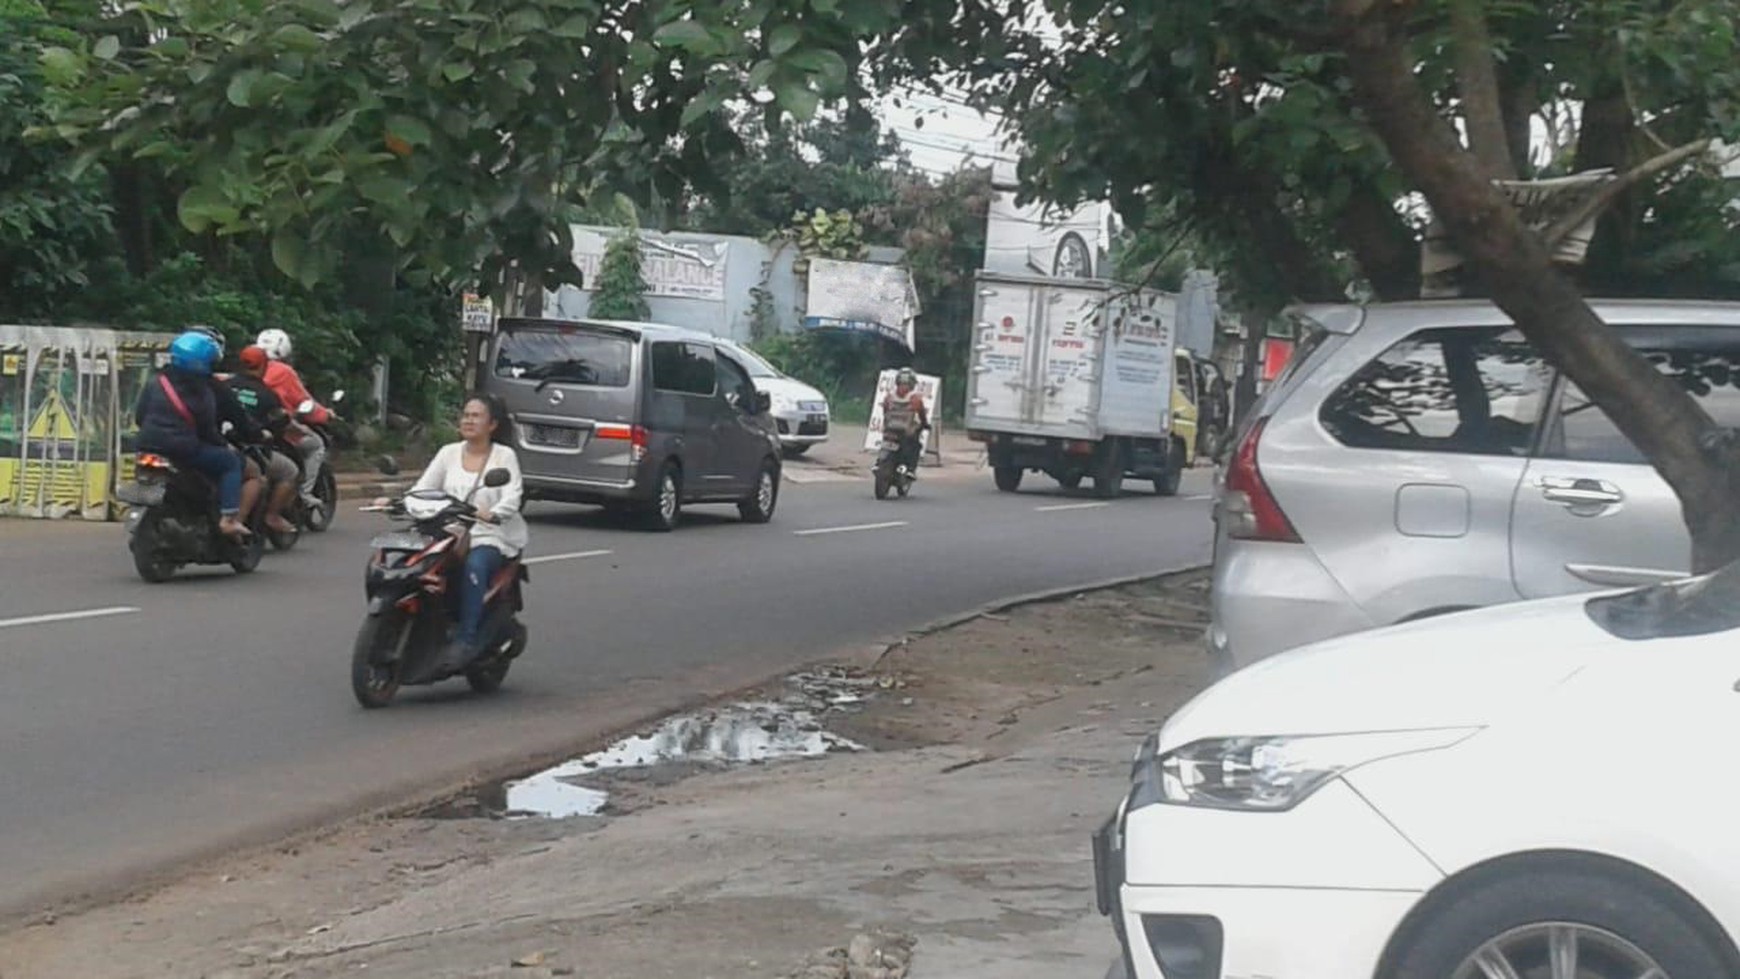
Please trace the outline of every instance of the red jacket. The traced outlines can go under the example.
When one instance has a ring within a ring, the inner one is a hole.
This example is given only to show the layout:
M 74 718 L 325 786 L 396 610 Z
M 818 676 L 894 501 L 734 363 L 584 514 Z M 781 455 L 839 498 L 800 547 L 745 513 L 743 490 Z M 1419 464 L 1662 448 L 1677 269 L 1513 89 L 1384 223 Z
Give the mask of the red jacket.
M 286 410 L 295 418 L 298 407 L 303 401 L 314 401 L 312 395 L 308 392 L 294 368 L 281 361 L 272 361 L 266 366 L 263 381 L 279 398 Z M 324 424 L 330 421 L 330 412 L 315 400 L 315 409 L 306 419 L 317 424 Z

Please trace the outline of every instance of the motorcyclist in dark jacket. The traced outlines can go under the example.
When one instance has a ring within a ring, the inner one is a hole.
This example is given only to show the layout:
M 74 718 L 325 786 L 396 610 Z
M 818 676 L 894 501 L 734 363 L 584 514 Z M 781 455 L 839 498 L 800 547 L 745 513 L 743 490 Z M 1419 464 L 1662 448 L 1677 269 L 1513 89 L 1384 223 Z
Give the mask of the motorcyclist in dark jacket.
M 241 456 L 229 445 L 220 431 L 216 397 L 210 375 L 220 353 L 217 344 L 202 334 L 190 332 L 177 337 L 170 347 L 170 363 L 146 384 L 134 413 L 139 430 L 136 444 L 140 450 L 164 456 L 174 464 L 201 472 L 217 485 L 221 532 L 234 538 L 245 538 L 249 532 L 241 519 L 243 466 Z

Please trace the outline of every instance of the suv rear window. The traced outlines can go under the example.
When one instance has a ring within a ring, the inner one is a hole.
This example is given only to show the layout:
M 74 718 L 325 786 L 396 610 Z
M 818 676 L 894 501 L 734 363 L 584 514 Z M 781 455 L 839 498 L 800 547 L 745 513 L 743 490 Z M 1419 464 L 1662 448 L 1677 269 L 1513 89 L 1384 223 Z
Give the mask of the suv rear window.
M 1395 345 L 1361 369 L 1326 400 L 1319 415 L 1323 425 L 1339 442 L 1352 448 L 1501 455 L 1526 455 L 1531 447 L 1549 377 L 1545 364 L 1512 328 L 1451 328 L 1420 331 Z
M 633 343 L 628 339 L 617 335 L 569 328 L 565 329 L 527 329 L 506 331 L 502 334 L 495 363 L 495 376 L 504 378 L 614 388 L 627 387 L 630 381 Z

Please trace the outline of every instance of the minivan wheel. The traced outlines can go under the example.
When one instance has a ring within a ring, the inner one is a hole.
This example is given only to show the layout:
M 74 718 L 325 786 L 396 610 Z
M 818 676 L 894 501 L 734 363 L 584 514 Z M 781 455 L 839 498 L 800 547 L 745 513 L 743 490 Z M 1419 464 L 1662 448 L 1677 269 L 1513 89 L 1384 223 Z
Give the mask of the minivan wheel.
M 1726 963 L 1707 935 L 1689 919 L 1682 902 L 1643 882 L 1627 885 L 1609 875 L 1582 870 L 1531 872 L 1525 879 L 1495 878 L 1459 895 L 1416 926 L 1393 958 L 1384 979 L 1485 979 L 1495 976 L 1573 975 L 1583 979 L 1665 979 L 1728 974 Z
M 669 532 L 674 530 L 680 521 L 681 507 L 681 469 L 673 462 L 667 462 L 660 472 L 656 493 L 650 509 L 645 513 L 649 528 L 657 532 Z
M 754 524 L 765 524 L 771 520 L 777 503 L 779 490 L 779 471 L 773 460 L 766 460 L 762 465 L 751 494 L 737 505 L 742 521 Z

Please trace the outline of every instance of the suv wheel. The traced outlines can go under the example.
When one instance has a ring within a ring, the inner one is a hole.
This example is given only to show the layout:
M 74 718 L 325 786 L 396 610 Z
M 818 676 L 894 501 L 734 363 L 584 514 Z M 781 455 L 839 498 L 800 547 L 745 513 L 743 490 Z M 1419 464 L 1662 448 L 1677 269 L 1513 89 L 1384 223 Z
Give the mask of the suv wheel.
M 657 532 L 669 532 L 674 530 L 680 521 L 682 474 L 678 464 L 668 461 L 661 469 L 653 501 L 646 514 L 648 528 Z
M 765 524 L 771 520 L 777 503 L 779 491 L 779 470 L 775 463 L 770 459 L 763 462 L 750 495 L 738 505 L 740 516 L 746 523 Z

